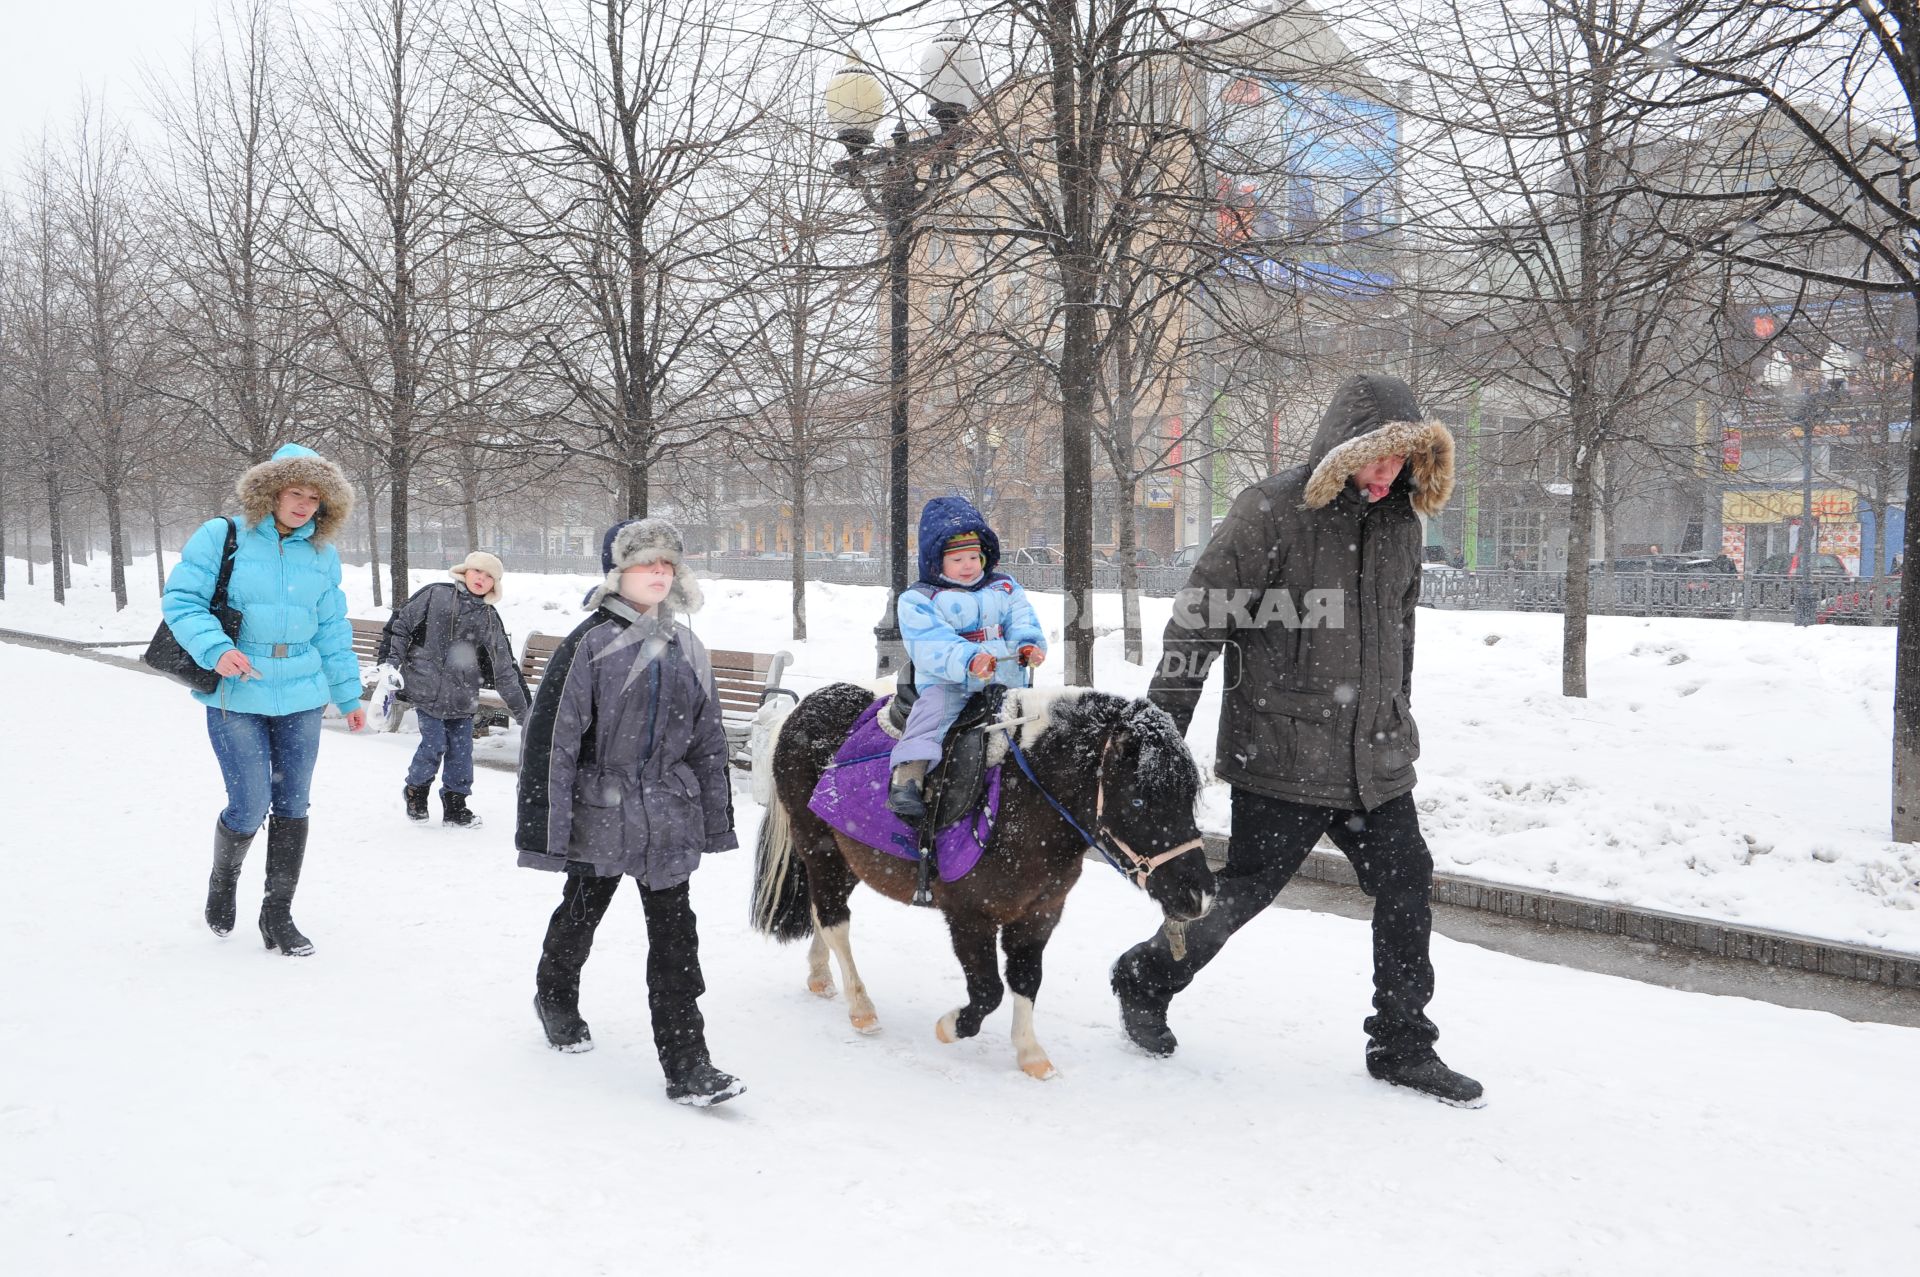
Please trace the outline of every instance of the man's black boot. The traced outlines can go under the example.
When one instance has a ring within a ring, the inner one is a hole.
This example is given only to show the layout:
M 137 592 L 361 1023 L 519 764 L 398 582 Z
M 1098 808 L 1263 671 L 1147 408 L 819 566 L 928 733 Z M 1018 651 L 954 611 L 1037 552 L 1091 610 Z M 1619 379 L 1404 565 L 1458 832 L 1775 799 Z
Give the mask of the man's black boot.
M 1150 1055 L 1163 1058 L 1173 1055 L 1177 1047 L 1177 1039 L 1167 1024 L 1168 995 L 1152 995 L 1143 988 L 1137 970 L 1143 946 L 1137 946 L 1116 961 L 1110 972 L 1110 985 L 1119 1002 L 1123 1028 L 1128 1038 L 1140 1049 Z
M 1479 1082 L 1446 1066 L 1430 1047 L 1398 1054 L 1370 1048 L 1366 1061 L 1369 1074 L 1376 1079 L 1425 1094 L 1457 1107 L 1474 1108 L 1484 1107 L 1484 1090 Z

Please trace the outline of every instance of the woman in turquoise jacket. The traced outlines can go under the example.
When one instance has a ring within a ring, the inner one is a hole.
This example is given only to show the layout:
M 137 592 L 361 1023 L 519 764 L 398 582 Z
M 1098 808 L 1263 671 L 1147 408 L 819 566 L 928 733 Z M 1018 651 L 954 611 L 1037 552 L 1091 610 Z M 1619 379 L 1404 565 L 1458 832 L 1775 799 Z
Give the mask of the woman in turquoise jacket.
M 293 923 L 289 907 L 299 880 L 307 841 L 309 788 L 325 705 L 335 704 L 355 732 L 365 723 L 338 553 L 328 541 L 352 513 L 353 492 L 340 468 L 308 448 L 291 443 L 243 474 L 235 486 L 242 506 L 227 602 L 244 614 L 238 643 L 230 641 L 210 609 L 229 527 L 227 518 L 211 519 L 192 536 L 166 582 L 162 612 L 174 636 L 197 663 L 224 676 L 214 693 L 193 693 L 205 706 L 209 735 L 225 781 L 229 802 L 216 823 L 214 860 L 204 916 L 216 935 L 229 935 L 235 921 L 237 885 L 244 859 L 259 828 L 271 813 L 260 929 L 265 946 L 293 957 L 312 953 L 312 945 Z

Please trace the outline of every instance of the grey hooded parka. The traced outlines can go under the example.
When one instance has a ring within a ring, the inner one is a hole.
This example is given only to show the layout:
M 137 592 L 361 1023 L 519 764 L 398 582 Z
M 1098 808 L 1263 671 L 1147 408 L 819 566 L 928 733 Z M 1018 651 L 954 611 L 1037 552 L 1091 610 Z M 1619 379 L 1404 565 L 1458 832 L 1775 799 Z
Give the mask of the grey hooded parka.
M 596 591 L 597 610 L 561 643 L 539 685 L 524 736 L 519 781 L 516 845 L 522 867 L 633 876 L 648 890 L 665 890 L 687 881 L 704 853 L 735 849 L 726 738 L 707 650 L 669 604 L 642 615 L 617 595 Z

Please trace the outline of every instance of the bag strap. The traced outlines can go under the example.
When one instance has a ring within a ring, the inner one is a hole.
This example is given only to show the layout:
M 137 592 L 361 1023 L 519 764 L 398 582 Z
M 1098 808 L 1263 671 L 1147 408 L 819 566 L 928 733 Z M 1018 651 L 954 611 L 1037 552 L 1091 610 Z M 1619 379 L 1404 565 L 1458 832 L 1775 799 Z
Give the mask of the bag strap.
M 225 521 L 228 525 L 224 544 L 221 564 L 209 605 L 209 611 L 217 611 L 226 607 L 228 599 L 228 592 L 237 546 L 237 523 L 229 516 Z

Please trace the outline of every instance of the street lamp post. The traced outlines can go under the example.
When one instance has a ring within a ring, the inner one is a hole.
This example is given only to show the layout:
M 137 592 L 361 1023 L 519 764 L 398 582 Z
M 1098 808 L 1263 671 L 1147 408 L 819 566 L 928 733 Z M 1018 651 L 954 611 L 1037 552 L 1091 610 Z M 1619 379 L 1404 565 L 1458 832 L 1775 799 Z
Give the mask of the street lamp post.
M 881 218 L 887 240 L 889 383 L 889 589 L 883 618 L 875 628 L 878 675 L 897 674 L 905 660 L 896 608 L 910 580 L 908 552 L 909 496 L 908 374 L 909 268 L 915 217 L 949 175 L 963 133 L 959 123 L 978 103 L 978 86 L 983 79 L 979 54 L 955 23 L 921 55 L 922 91 L 929 98 L 938 133 L 913 139 L 904 122 L 896 122 L 889 145 L 871 150 L 875 128 L 882 119 L 885 95 L 879 80 L 859 59 L 851 56 L 829 81 L 824 96 L 825 113 L 849 155 L 831 166 L 835 173 L 859 189 Z
M 1813 471 L 1815 420 L 1823 407 L 1846 393 L 1851 361 L 1847 351 L 1834 344 L 1823 358 L 1818 383 L 1803 399 L 1798 413 L 1802 442 L 1802 517 L 1797 549 L 1798 554 L 1793 613 L 1795 626 L 1811 626 L 1816 620 L 1816 593 L 1813 580 L 1814 560 L 1818 551 L 1818 539 L 1814 518 Z

